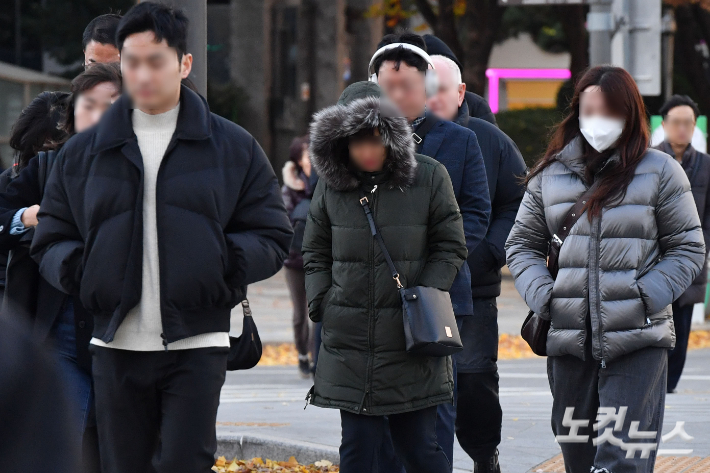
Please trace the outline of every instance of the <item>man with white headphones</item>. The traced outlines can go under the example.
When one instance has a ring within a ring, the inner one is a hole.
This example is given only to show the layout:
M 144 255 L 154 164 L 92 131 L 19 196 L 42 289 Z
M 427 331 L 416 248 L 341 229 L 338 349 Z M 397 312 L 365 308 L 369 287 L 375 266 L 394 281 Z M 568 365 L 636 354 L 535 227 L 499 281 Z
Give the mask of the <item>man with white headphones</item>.
M 444 164 L 450 176 L 458 205 L 462 214 L 469 255 L 486 236 L 491 208 L 484 162 L 475 132 L 449 121 L 440 119 L 425 109 L 427 97 L 438 93 L 438 84 L 435 68 L 426 51 L 426 46 L 421 36 L 411 33 L 405 33 L 400 35 L 388 35 L 383 38 L 370 62 L 369 68 L 370 80 L 378 83 L 382 91 L 400 110 L 410 123 L 417 152 L 433 158 Z M 462 323 L 462 317 L 473 315 L 473 307 L 470 272 L 468 265 L 463 265 L 449 291 L 459 327 Z M 453 418 L 455 411 L 451 406 L 441 404 L 438 409 L 437 434 L 439 443 L 453 465 Z M 387 438 L 381 453 L 380 471 L 400 472 L 404 471 L 395 458 L 391 440 Z M 456 376 L 454 364 L 454 381 Z

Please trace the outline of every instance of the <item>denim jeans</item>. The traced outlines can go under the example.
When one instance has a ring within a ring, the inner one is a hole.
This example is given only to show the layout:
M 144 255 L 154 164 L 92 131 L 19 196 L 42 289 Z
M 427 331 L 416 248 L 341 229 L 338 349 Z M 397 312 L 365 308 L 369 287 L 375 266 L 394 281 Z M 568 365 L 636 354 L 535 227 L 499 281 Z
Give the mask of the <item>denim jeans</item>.
M 577 442 L 572 442 L 573 438 L 558 438 L 568 473 L 589 473 L 592 466 L 600 473 L 652 473 L 656 456 L 656 449 L 651 450 L 647 458 L 641 458 L 641 453 L 636 451 L 633 458 L 626 458 L 627 451 L 620 447 L 632 443 L 640 443 L 657 447 L 661 437 L 666 389 L 668 348 L 646 347 L 611 360 L 601 369 L 600 362 L 591 356 L 591 339 L 588 335 L 585 345 L 585 361 L 571 355 L 548 357 L 548 378 L 553 397 L 551 424 L 554 435 L 572 436 L 573 432 L 570 421 L 579 421 L 580 425 L 576 434 Z M 625 415 L 596 431 L 592 428 L 600 408 L 612 409 L 619 414 L 622 407 L 626 408 Z M 656 432 L 643 439 L 631 432 L 631 422 L 638 422 L 637 432 Z M 614 435 L 611 441 L 599 441 L 595 447 L 592 440 L 604 434 Z M 566 408 L 575 408 L 571 415 L 565 420 Z M 621 446 L 614 445 L 620 441 L 624 441 Z M 588 334 L 590 323 L 587 315 Z
M 89 373 L 79 367 L 77 363 L 76 336 L 74 321 L 74 307 L 72 298 L 68 297 L 50 332 L 50 338 L 52 339 L 57 357 L 57 362 L 62 378 L 65 382 L 72 402 L 74 406 L 73 412 L 75 439 L 77 446 L 81 447 L 84 433 L 87 427 L 95 423 L 93 408 L 93 393 L 91 377 Z

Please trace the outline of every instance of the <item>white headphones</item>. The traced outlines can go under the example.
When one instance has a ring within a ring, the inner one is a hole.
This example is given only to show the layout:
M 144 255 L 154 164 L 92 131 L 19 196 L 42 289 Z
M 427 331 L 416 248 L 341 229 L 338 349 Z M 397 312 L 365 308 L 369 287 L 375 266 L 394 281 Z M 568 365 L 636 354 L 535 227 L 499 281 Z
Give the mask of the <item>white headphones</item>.
M 392 43 L 382 47 L 375 52 L 370 61 L 368 68 L 368 74 L 370 82 L 378 83 L 377 72 L 372 70 L 373 63 L 374 63 L 378 56 L 382 55 L 385 51 L 400 47 L 407 49 L 413 52 L 424 59 L 427 63 L 429 67 L 425 73 L 425 87 L 427 96 L 430 97 L 436 94 L 438 90 L 438 79 L 435 68 L 430 57 L 425 51 L 418 47 L 408 43 Z

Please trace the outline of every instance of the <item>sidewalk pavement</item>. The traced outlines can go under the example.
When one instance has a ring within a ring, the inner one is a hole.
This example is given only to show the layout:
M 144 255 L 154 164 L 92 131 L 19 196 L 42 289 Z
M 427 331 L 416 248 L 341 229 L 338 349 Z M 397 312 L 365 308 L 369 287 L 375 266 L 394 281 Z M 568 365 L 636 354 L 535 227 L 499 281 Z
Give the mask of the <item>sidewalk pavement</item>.
M 312 462 L 322 458 L 337 462 L 337 448 L 340 442 L 340 421 L 338 411 L 309 406 L 304 410 L 306 393 L 313 382 L 299 378 L 296 367 L 258 367 L 247 371 L 229 373 L 223 390 L 218 415 L 218 434 L 221 438 L 230 437 L 232 442 L 221 442 L 219 453 L 230 458 L 241 454 L 243 459 L 261 455 L 276 460 L 285 460 L 292 454 L 301 462 Z M 551 398 L 546 373 L 545 358 L 499 361 L 500 381 L 500 397 L 504 415 L 500 459 L 503 473 L 523 473 L 560 453 L 550 427 Z M 687 367 L 678 387 L 678 393 L 667 395 L 663 434 L 670 432 L 678 421 L 685 421 L 685 431 L 694 438 L 687 442 L 676 438 L 661 446 L 661 455 L 710 456 L 710 349 L 689 351 Z M 456 443 L 454 457 L 455 473 L 472 472 L 472 461 Z M 237 448 L 242 435 L 244 448 Z M 693 451 L 680 454 L 676 451 L 689 449 Z
M 340 421 L 338 411 L 310 406 L 304 411 L 306 393 L 313 383 L 310 379 L 300 379 L 295 366 L 281 367 L 258 367 L 248 371 L 228 373 L 218 414 L 218 435 L 221 440 L 218 454 L 246 458 L 261 456 L 283 461 L 293 454 L 301 462 L 312 462 L 322 458 L 337 462 L 337 448 L 340 442 Z M 560 450 L 550 429 L 551 396 L 547 379 L 545 358 L 535 358 L 499 361 L 500 381 L 500 396 L 504 417 L 500 451 L 503 473 L 523 473 L 559 454 Z M 684 375 L 678 387 L 678 393 L 667 396 L 663 434 L 669 433 L 679 422 L 685 422 L 685 430 L 693 439 L 686 441 L 676 438 L 662 445 L 660 454 L 705 457 L 710 455 L 710 349 L 690 350 Z M 249 298 L 263 343 L 292 342 L 291 304 L 282 274 L 278 273 L 274 278 L 249 287 Z M 527 312 L 526 306 L 513 287 L 510 277 L 503 280 L 503 293 L 499 300 L 499 333 L 519 334 L 519 327 Z M 472 461 L 456 443 L 454 458 L 455 473 L 472 472 Z M 232 325 L 239 334 L 242 314 L 239 306 L 234 312 Z

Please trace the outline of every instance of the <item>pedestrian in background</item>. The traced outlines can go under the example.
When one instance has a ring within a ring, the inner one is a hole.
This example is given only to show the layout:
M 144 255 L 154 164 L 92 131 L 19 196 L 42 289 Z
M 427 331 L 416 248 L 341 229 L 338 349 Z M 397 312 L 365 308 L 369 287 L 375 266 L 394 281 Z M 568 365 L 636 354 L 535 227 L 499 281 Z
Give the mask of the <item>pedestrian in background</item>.
M 0 174 L 0 193 L 5 192 L 9 183 L 18 176 L 30 161 L 34 157 L 41 151 L 47 151 L 53 148 L 64 139 L 65 132 L 59 128 L 59 122 L 62 116 L 64 105 L 63 101 L 67 96 L 68 92 L 55 92 L 47 91 L 41 93 L 31 101 L 29 105 L 24 109 L 12 127 L 9 143 L 10 147 L 14 150 L 13 165 Z M 8 250 L 0 250 L 0 303 L 4 301 Z
M 488 103 L 485 98 L 466 89 L 466 85 L 462 80 L 461 87 L 463 91 L 463 99 L 465 103 L 465 111 L 472 117 L 478 118 L 497 126 L 495 115 L 492 112 Z M 430 56 L 442 56 L 449 59 L 454 62 L 460 72 L 462 69 L 462 65 L 449 46 L 436 36 L 429 34 L 424 34 L 423 38 L 425 42 L 427 51 Z
M 377 471 L 378 457 L 387 427 L 383 416 L 387 415 L 395 452 L 410 473 L 449 473 L 451 466 L 436 440 L 436 405 L 452 401 L 453 384 L 450 357 L 412 356 L 406 352 L 401 298 L 382 252 L 378 250 L 360 200 L 366 195 L 374 218 L 405 287 L 420 285 L 448 291 L 467 254 L 461 217 L 448 173 L 443 165 L 432 159 L 414 153 L 414 144 L 408 122 L 391 103 L 379 97 L 379 88 L 371 82 L 360 82 L 347 87 L 339 103 L 316 114 L 311 125 L 311 157 L 320 177 L 310 209 L 303 245 L 310 318 L 323 323 L 323 344 L 315 376 L 315 384 L 308 396 L 313 405 L 341 410 L 342 442 L 340 448 L 340 472 L 347 473 Z
M 84 67 L 87 68 L 96 63 L 105 63 L 120 62 L 120 56 L 119 50 L 116 45 L 116 33 L 121 16 L 117 14 L 105 14 L 94 18 L 87 26 L 84 31 L 82 39 L 82 43 L 84 55 Z
M 667 138 L 656 148 L 668 154 L 680 163 L 685 171 L 691 186 L 691 190 L 700 219 L 707 251 L 707 245 L 710 240 L 710 162 L 710 156 L 695 149 L 691 144 L 697 118 L 700 112 L 696 103 L 687 96 L 674 95 L 659 109 L 663 119 L 662 125 Z M 672 305 L 673 316 L 676 338 L 675 347 L 669 352 L 667 393 L 675 392 L 684 367 L 691 326 L 694 304 L 705 302 L 707 279 L 707 269 L 705 265 L 692 284 Z
M 273 276 L 282 266 L 292 235 L 276 176 L 257 141 L 239 126 L 210 112 L 205 99 L 180 83 L 191 72 L 192 56 L 186 51 L 188 22 L 183 12 L 162 4 L 141 1 L 122 18 L 116 34 L 125 92 L 94 127 L 69 139 L 60 152 L 41 204 L 32 250 L 43 276 L 61 290 L 78 298 L 93 317 L 92 368 L 103 473 L 131 473 L 151 470 L 192 473 L 211 470 L 217 445 L 215 422 L 228 359 L 231 308 L 244 299 L 246 285 Z
M 291 244 L 288 257 L 284 262 L 284 268 L 285 276 L 293 306 L 293 324 L 295 343 L 298 354 L 298 361 L 299 373 L 304 379 L 311 376 L 310 354 L 312 360 L 314 350 L 312 332 L 308 316 L 308 306 L 305 288 L 305 274 L 301 249 L 308 210 L 313 192 L 311 185 L 311 164 L 308 150 L 309 136 L 293 138 L 289 151 L 289 159 L 285 164 L 282 171 L 283 180 L 282 195 L 294 232 L 294 237 Z
M 476 134 L 485 166 L 492 209 L 490 222 L 485 238 L 467 258 L 471 274 L 471 284 L 473 296 L 473 315 L 461 319 L 460 333 L 464 347 L 463 351 L 454 355 L 457 370 L 456 407 L 447 404 L 439 406 L 440 416 L 437 425 L 440 440 L 449 439 L 453 444 L 454 418 L 457 438 L 464 451 L 474 460 L 474 473 L 500 472 L 497 448 L 501 441 L 502 413 L 499 397 L 499 378 L 497 370 L 498 337 L 497 308 L 496 298 L 501 294 L 501 269 L 505 264 L 505 242 L 512 227 L 524 192 L 523 178 L 526 168 L 523 158 L 514 142 L 497 127 L 486 121 L 469 115 L 468 104 L 465 100 L 465 88 L 458 65 L 449 57 L 433 54 L 432 59 L 439 81 L 439 91 L 427 101 L 429 109 L 442 119 L 452 121 L 470 129 Z
M 3 314 L 7 317 L 22 317 L 31 321 L 33 335 L 38 341 L 49 345 L 48 353 L 53 355 L 70 390 L 72 405 L 71 439 L 84 456 L 84 471 L 99 471 L 99 461 L 89 347 L 93 322 L 91 317 L 76 298 L 63 292 L 40 274 L 37 263 L 29 257 L 29 246 L 33 239 L 33 230 L 38 224 L 37 217 L 52 159 L 46 157 L 43 165 L 34 156 L 0 196 L 0 248 L 12 251 L 8 271 L 8 290 L 3 301 Z M 119 96 L 122 89 L 121 73 L 117 63 L 95 65 L 83 72 L 72 81 L 71 94 L 67 97 L 59 134 L 53 135 L 59 141 L 47 143 L 44 148 L 49 153 L 56 153 L 70 137 L 97 124 L 104 113 Z
M 705 264 L 705 250 L 702 231 L 686 173 L 677 161 L 649 147 L 650 136 L 644 103 L 632 76 L 620 67 L 602 66 L 590 69 L 578 81 L 568 115 L 557 127 L 545 155 L 527 176 L 527 189 L 506 245 L 507 261 L 517 289 L 532 311 L 551 322 L 546 341 L 549 384 L 553 395 L 552 424 L 569 473 L 609 472 L 636 473 L 653 471 L 663 423 L 669 348 L 674 347 L 675 337 L 670 306 L 690 285 Z M 650 455 L 630 455 L 614 441 L 601 441 L 603 431 L 626 445 L 639 442 L 649 445 Z M 559 249 L 557 278 L 553 278 L 546 264 L 551 239 Z M 572 228 L 561 228 L 577 201 L 582 207 Z M 603 418 L 610 421 L 605 429 L 593 430 L 591 424 Z M 570 232 L 563 242 L 556 233 Z M 606 416 L 606 408 L 614 411 L 616 418 Z

